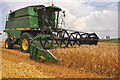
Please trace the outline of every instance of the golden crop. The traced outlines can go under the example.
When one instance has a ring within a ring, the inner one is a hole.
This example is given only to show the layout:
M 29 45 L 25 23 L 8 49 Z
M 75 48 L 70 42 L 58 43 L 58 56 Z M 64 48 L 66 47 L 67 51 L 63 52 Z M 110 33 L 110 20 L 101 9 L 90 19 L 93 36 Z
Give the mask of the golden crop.
M 118 55 L 118 44 L 116 43 L 100 43 L 96 46 L 92 45 L 86 45 L 76 46 L 69 48 L 62 48 L 50 49 L 50 50 L 60 61 L 59 63 L 43 62 L 45 63 L 35 61 L 30 59 L 29 57 L 29 53 L 23 53 L 20 51 L 20 47 L 15 45 L 14 48 L 15 49 L 5 49 L 3 44 L 2 49 L 2 77 L 5 78 L 42 78 L 40 77 L 49 78 L 103 78 L 118 77 Z

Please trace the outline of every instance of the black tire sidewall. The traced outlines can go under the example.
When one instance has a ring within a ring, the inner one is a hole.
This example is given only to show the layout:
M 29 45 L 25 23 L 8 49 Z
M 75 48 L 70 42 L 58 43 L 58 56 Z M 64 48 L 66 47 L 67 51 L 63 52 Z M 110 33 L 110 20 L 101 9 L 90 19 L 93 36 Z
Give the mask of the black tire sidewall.
M 23 36 L 22 36 L 20 41 L 21 51 L 26 53 L 30 51 L 30 43 L 29 36 L 27 34 L 23 34 Z M 26 50 L 23 49 L 22 44 L 23 39 L 26 39 L 28 42 L 28 49 Z
M 5 42 L 5 48 L 7 49 L 12 49 L 13 47 L 12 39 L 11 38 L 7 38 Z M 8 48 L 6 46 L 6 41 L 8 41 Z

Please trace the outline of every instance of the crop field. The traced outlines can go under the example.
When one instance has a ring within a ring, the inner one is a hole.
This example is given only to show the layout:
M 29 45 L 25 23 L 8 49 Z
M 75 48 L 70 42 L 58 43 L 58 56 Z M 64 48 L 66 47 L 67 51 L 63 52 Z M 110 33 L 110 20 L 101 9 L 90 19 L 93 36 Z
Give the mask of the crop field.
M 112 39 L 108 40 L 99 40 L 99 42 L 111 43 L 120 43 L 120 39 Z
M 43 62 L 35 61 L 29 58 L 29 53 L 25 53 L 21 52 L 20 48 L 18 45 L 14 45 L 14 48 L 12 49 L 5 49 L 4 47 L 4 43 L 0 43 L 2 44 L 2 78 L 111 78 L 120 77 L 118 74 L 119 67 L 118 66 L 118 43 L 104 43 L 100 42 L 97 46 L 93 45 L 86 45 L 76 46 L 69 48 L 62 48 L 50 49 L 50 50 L 60 61 L 59 63 Z

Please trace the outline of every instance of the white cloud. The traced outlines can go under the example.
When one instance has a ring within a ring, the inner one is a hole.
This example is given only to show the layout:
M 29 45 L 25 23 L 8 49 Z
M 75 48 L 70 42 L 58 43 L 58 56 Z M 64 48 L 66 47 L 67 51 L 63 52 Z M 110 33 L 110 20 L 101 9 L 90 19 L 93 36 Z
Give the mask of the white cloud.
M 88 2 L 118 2 L 120 0 L 77 0 L 78 1 L 85 2 L 83 1 Z M 17 2 L 39 2 L 41 1 L 44 2 L 42 1 L 47 2 L 51 2 L 47 0 L 19 0 Z M 51 1 L 56 2 L 69 1 L 67 2 L 75 1 L 75 0 L 53 0 Z M 2 2 L 15 2 L 17 1 L 15 0 L 2 0 Z
M 109 10 L 105 10 L 101 11 L 96 11 L 92 12 L 87 16 L 81 18 L 77 18 L 73 19 L 76 21 L 71 22 L 74 27 L 73 27 L 74 29 L 83 31 L 88 32 L 94 32 L 98 33 L 99 37 L 101 37 L 101 38 L 106 36 L 108 35 L 112 37 L 117 37 L 118 35 L 118 23 L 117 19 L 118 17 L 117 12 L 107 11 Z
M 103 27 L 101 26 L 105 27 L 104 26 L 112 27 L 117 26 L 117 12 L 113 12 L 108 10 L 98 11 L 95 10 L 94 12 L 91 12 L 89 16 L 87 17 L 89 17 L 87 22 L 86 23 L 87 25 L 91 27 L 99 26 Z
M 103 38 L 108 35 L 112 36 L 113 37 L 117 37 L 117 35 L 118 29 L 117 31 L 118 25 L 116 24 L 118 24 L 117 20 L 118 16 L 117 14 L 117 10 L 114 10 L 118 8 L 115 6 L 117 5 L 113 4 L 109 6 L 108 5 L 108 9 L 98 10 L 93 6 L 84 4 L 83 0 L 81 1 L 76 0 L 74 1 L 67 2 L 67 0 L 63 0 L 59 2 L 57 1 L 53 2 L 55 1 L 47 2 L 49 1 L 45 2 L 47 1 L 41 2 L 37 2 L 36 4 L 36 1 L 31 3 L 32 2 L 24 2 L 20 3 L 16 2 L 6 2 L 4 3 L 7 8 L 7 11 L 5 11 L 4 18 L 6 14 L 7 15 L 10 9 L 13 10 L 14 10 L 25 7 L 25 6 L 34 5 L 42 5 L 40 4 L 51 5 L 53 3 L 57 6 L 61 7 L 64 11 L 65 9 L 66 17 L 65 16 L 66 27 L 64 28 L 70 29 L 79 30 L 83 32 L 96 32 L 99 36 L 99 37 Z M 113 6 L 117 8 L 114 9 Z
M 118 3 L 114 3 L 110 5 L 110 6 L 109 5 L 107 9 L 100 10 L 96 10 L 96 9 L 92 7 L 90 9 L 90 7 L 86 5 L 86 8 L 85 6 L 84 10 L 81 8 L 78 7 L 80 6 L 76 7 L 78 10 L 79 8 L 79 13 L 77 13 L 78 11 L 77 9 L 74 13 L 76 12 L 77 14 L 81 14 L 82 12 L 83 11 L 90 10 L 90 11 L 85 13 L 88 15 L 84 16 L 78 16 L 69 11 L 66 12 L 67 15 L 65 21 L 66 19 L 66 28 L 71 29 L 83 31 L 88 32 L 96 32 L 99 36 L 101 38 L 105 38 L 105 36 L 111 36 L 112 38 L 117 37 L 118 37 L 118 17 L 117 6 L 116 4 Z M 110 7 L 114 6 L 113 8 Z M 80 12 L 81 10 L 81 13 Z

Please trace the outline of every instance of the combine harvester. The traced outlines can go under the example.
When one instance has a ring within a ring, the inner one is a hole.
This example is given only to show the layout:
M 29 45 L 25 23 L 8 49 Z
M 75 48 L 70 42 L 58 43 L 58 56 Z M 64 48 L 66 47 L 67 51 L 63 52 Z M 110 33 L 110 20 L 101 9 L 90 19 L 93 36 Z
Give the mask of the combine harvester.
M 6 22 L 4 33 L 5 31 L 8 35 L 8 37 L 5 42 L 5 48 L 9 49 L 13 48 L 13 45 L 16 44 L 20 45 L 21 49 L 21 51 L 26 53 L 29 52 L 30 52 L 30 58 L 34 59 L 41 59 L 47 61 L 59 62 L 59 60 L 47 49 L 51 49 L 59 47 L 63 48 L 68 47 L 70 47 L 74 45 L 79 45 L 79 46 L 83 44 L 96 45 L 97 45 L 99 37 L 94 33 L 91 33 L 93 34 L 77 31 L 71 30 L 67 30 L 62 28 L 63 19 L 65 16 L 65 11 L 62 11 L 62 9 L 52 4 L 52 6 L 45 7 L 44 5 L 29 6 L 12 12 L 11 10 L 7 21 Z

